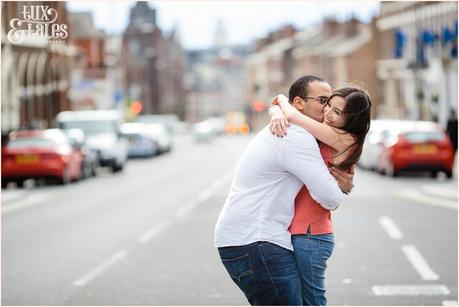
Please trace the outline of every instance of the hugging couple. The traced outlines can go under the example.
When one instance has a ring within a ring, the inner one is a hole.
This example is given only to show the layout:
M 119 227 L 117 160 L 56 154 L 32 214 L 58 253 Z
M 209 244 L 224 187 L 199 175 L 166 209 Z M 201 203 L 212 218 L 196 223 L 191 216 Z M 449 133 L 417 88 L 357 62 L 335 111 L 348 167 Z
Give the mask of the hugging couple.
M 222 262 L 231 278 L 243 292 L 251 305 L 326 305 L 325 286 L 325 273 L 327 261 L 332 254 L 334 241 L 331 211 L 337 209 L 344 194 L 348 194 L 353 187 L 354 167 L 360 157 L 364 140 L 369 129 L 372 102 L 365 91 L 355 87 L 344 87 L 333 91 L 326 81 L 316 76 L 306 75 L 295 81 L 289 89 L 289 98 L 279 94 L 273 101 L 269 111 L 271 122 L 254 137 L 241 156 L 236 169 L 231 188 L 217 222 L 215 230 L 215 243 Z

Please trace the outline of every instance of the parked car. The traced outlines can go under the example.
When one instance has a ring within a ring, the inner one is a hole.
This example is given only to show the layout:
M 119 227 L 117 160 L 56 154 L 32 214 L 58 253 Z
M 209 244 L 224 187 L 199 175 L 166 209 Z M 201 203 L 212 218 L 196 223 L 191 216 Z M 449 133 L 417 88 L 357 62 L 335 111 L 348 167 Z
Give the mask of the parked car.
M 2 148 L 2 188 L 5 188 L 9 182 L 16 182 L 18 187 L 22 187 L 26 179 L 33 178 L 57 179 L 60 184 L 65 184 L 71 181 L 78 181 L 82 176 L 82 167 L 83 159 L 82 154 L 71 146 L 70 141 L 66 134 L 59 129 L 49 129 L 45 130 L 26 130 L 11 132 L 8 143 Z
M 440 172 L 444 172 L 448 178 L 452 177 L 454 154 L 454 150 L 449 138 L 441 127 L 436 123 L 424 121 L 403 121 L 394 126 L 389 130 L 389 134 L 384 140 L 382 150 L 378 160 L 378 164 L 377 168 L 379 172 L 392 176 L 396 176 L 402 171 L 429 171 L 434 178 Z
M 99 159 L 97 152 L 89 147 L 86 141 L 86 138 L 83 131 L 80 129 L 69 129 L 71 130 L 65 131 L 69 137 L 70 141 L 72 145 L 75 149 L 80 151 L 83 157 L 82 170 L 82 174 L 83 178 L 93 177 L 97 175 L 97 170 L 100 164 Z
M 179 122 L 179 117 L 175 114 L 145 114 L 137 117 L 136 121 L 140 123 L 149 124 L 155 123 L 159 123 L 164 124 L 169 134 L 171 134 L 175 133 L 176 127 L 176 126 Z
M 383 144 L 384 140 L 388 135 L 389 131 L 392 127 L 396 126 L 398 122 L 402 122 L 399 120 L 391 120 L 375 119 L 371 120 L 370 129 L 365 139 L 363 147 L 361 156 L 358 162 L 359 166 L 365 169 L 376 170 L 378 163 L 379 157 L 383 148 Z
M 212 124 L 208 122 L 198 122 L 193 125 L 192 131 L 194 139 L 197 142 L 211 142 L 216 137 L 216 133 Z
M 117 172 L 123 170 L 127 160 L 128 152 L 128 141 L 122 136 L 121 131 L 122 116 L 118 110 L 96 110 L 92 111 L 65 111 L 58 114 L 56 119 L 60 128 L 66 130 L 77 128 L 82 129 L 86 136 L 86 140 L 89 147 L 97 152 L 99 160 L 101 166 L 105 167 L 110 167 L 113 172 Z
M 160 154 L 165 153 L 171 151 L 172 147 L 172 137 L 171 133 L 169 133 L 165 125 L 160 123 L 151 123 L 149 124 L 145 124 L 146 131 L 147 133 L 158 146 L 158 153 Z
M 159 146 L 147 132 L 147 128 L 144 124 L 138 123 L 124 123 L 121 127 L 122 134 L 127 138 L 129 142 L 128 153 L 128 157 L 151 157 L 157 155 L 159 152 Z
M 225 132 L 226 121 L 225 118 L 221 117 L 211 117 L 204 121 L 209 123 L 213 126 L 214 132 L 215 130 L 216 135 L 223 135 Z

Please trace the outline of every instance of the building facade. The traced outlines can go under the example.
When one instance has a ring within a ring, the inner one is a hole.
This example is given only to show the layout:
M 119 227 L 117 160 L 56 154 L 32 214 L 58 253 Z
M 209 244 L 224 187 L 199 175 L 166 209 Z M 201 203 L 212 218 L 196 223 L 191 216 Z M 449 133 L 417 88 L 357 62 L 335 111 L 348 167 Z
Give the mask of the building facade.
M 77 50 L 77 54 L 72 72 L 72 84 L 69 94 L 71 101 L 71 108 L 74 110 L 117 109 L 123 110 L 123 104 L 124 92 L 122 91 L 123 81 L 123 69 L 120 65 L 121 39 L 118 35 L 108 35 L 95 27 L 92 14 L 93 13 L 87 12 L 70 13 L 70 18 L 73 31 L 73 41 Z
M 457 116 L 457 106 L 458 96 L 457 85 L 458 81 L 457 44 L 457 21 L 458 11 L 457 2 L 448 2 L 444 1 L 416 2 L 382 2 L 380 13 L 377 22 L 377 29 L 381 33 L 380 58 L 377 64 L 377 71 L 379 83 L 384 93 L 381 113 L 388 117 L 429 120 L 437 121 L 444 127 L 451 116 Z
M 1 79 L 2 85 L 1 106 L 2 116 L 1 120 L 2 134 L 21 128 L 47 128 L 55 126 L 55 115 L 61 111 L 70 109 L 70 101 L 67 94 L 70 86 L 70 74 L 73 58 L 76 52 L 71 43 L 72 37 L 72 30 L 69 26 L 68 15 L 65 2 L 30 1 L 16 2 L 2 2 L 2 21 L 1 33 L 2 55 L 2 74 Z
M 216 45 L 215 47 L 202 50 L 193 50 L 188 52 L 188 61 L 189 65 L 187 73 L 188 102 L 187 107 L 187 116 L 186 118 L 188 122 L 196 122 L 204 120 L 211 117 L 224 117 L 231 112 L 245 112 L 246 103 L 243 90 L 244 86 L 244 59 L 250 50 L 247 46 L 219 47 Z
M 267 107 L 274 96 L 280 93 L 287 94 L 291 83 L 301 76 L 309 74 L 318 76 L 328 81 L 333 88 L 349 85 L 359 86 L 365 88 L 372 98 L 373 103 L 377 106 L 379 93 L 378 83 L 375 66 L 378 48 L 374 21 L 368 25 L 362 23 L 356 19 L 352 18 L 344 23 L 329 18 L 321 24 L 298 31 L 289 25 L 271 33 L 257 43 L 256 51 L 247 58 L 246 65 L 246 75 L 247 79 L 246 96 L 248 102 L 263 101 Z M 261 114 L 256 120 L 258 128 L 267 122 L 266 114 Z
M 156 10 L 150 7 L 148 2 L 138 1 L 131 9 L 129 23 L 122 37 L 122 64 L 126 70 L 125 91 L 129 101 L 140 101 L 143 106 L 142 114 L 156 114 L 175 113 L 182 119 L 185 117 L 186 99 L 184 80 L 186 61 L 185 53 L 178 40 L 178 32 L 174 30 L 166 36 L 156 24 Z

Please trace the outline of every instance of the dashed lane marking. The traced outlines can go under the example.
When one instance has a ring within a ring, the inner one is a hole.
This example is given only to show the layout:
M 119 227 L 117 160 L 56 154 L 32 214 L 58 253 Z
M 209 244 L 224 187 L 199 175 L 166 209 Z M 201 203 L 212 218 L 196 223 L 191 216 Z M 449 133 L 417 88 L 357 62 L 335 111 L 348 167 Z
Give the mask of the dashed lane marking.
M 127 250 L 123 250 L 119 251 L 113 255 L 108 259 L 97 267 L 79 279 L 73 282 L 73 285 L 76 286 L 80 287 L 86 285 L 96 277 L 113 265 L 127 256 L 128 252 Z
M 415 246 L 411 245 L 403 245 L 402 250 L 415 269 L 419 274 L 423 280 L 431 281 L 432 280 L 438 280 L 439 276 L 431 269 L 427 262 Z
M 149 241 L 152 238 L 157 235 L 171 224 L 169 221 L 163 221 L 163 222 L 157 225 L 144 233 L 138 237 L 138 241 L 141 243 L 145 243 Z
M 442 305 L 445 306 L 458 306 L 458 302 L 453 300 L 444 300 L 446 301 L 442 301 Z
M 197 197 L 197 202 L 199 203 L 204 201 L 208 199 L 212 196 L 213 192 L 214 192 L 213 189 L 209 188 L 200 193 Z
M 390 238 L 395 240 L 399 240 L 403 238 L 403 234 L 393 221 L 392 219 L 386 216 L 381 216 L 379 219 L 379 223 L 384 230 L 386 231 Z
M 8 204 L 1 207 L 2 215 L 3 215 L 20 210 L 25 208 L 30 207 L 41 204 L 46 203 L 55 198 L 56 197 L 50 194 L 37 194 L 35 195 L 27 195 L 22 199 L 15 200 Z
M 418 189 L 405 189 L 392 194 L 396 197 L 407 200 L 413 201 L 424 204 L 441 207 L 456 210 L 458 209 L 458 202 L 453 200 L 442 198 L 432 196 L 424 193 L 420 193 Z
M 448 295 L 450 292 L 446 286 L 442 285 L 386 285 L 382 286 L 373 286 L 372 289 L 373 293 L 377 296 L 431 296 Z

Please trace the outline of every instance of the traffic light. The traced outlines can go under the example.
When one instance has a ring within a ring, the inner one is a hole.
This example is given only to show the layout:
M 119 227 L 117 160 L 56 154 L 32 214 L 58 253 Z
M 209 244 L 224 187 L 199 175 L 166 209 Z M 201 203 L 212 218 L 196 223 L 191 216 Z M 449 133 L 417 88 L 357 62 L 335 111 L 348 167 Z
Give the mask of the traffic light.
M 140 113 L 142 110 L 142 103 L 138 101 L 135 101 L 131 103 L 130 110 L 132 114 L 136 115 L 140 114 Z
M 254 111 L 259 112 L 264 112 L 266 108 L 266 107 L 265 103 L 261 100 L 257 100 L 253 101 L 252 107 Z

